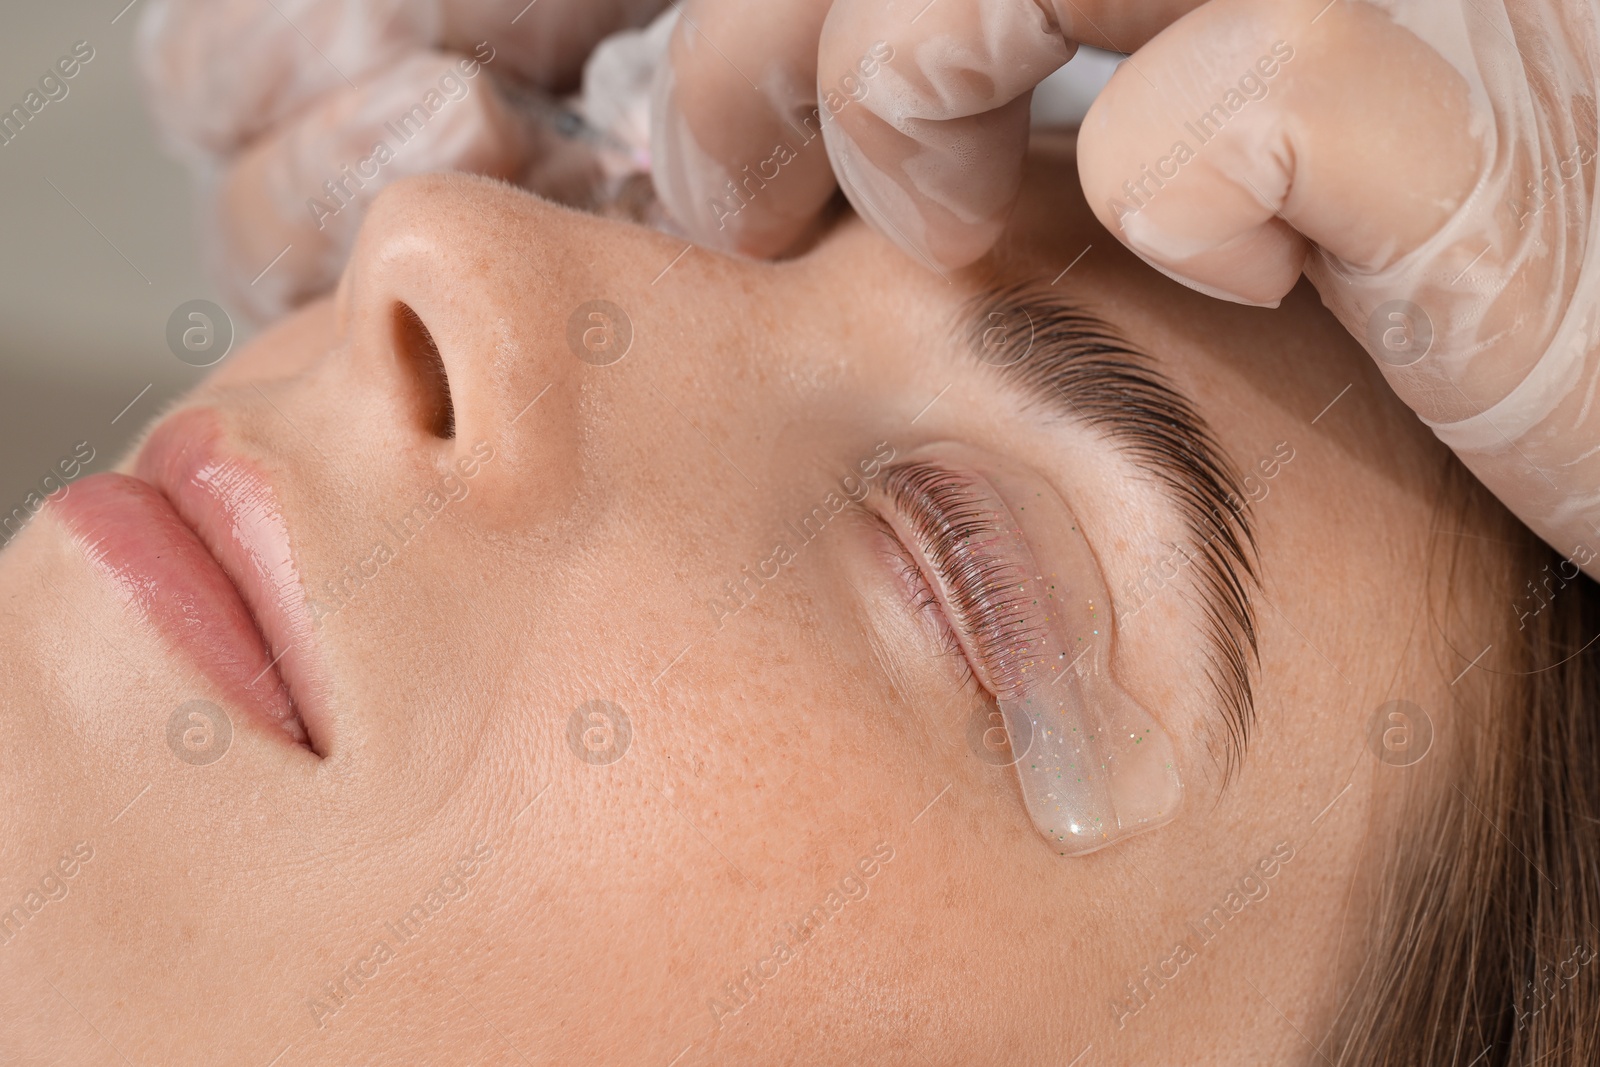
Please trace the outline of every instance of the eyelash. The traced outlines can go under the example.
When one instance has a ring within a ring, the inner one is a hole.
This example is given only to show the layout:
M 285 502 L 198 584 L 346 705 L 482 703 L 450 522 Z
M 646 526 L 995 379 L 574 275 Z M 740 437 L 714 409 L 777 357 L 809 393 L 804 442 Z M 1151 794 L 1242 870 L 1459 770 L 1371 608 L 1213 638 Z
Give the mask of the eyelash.
M 909 463 L 890 468 L 884 475 L 883 489 L 934 574 L 929 576 L 905 543 L 895 524 L 884 521 L 906 580 L 913 585 L 912 607 L 915 612 L 933 610 L 947 653 L 959 655 L 971 680 L 977 678 L 957 631 L 964 635 L 997 696 L 1005 696 L 1019 689 L 1040 622 L 1036 603 L 1022 586 L 1029 576 L 995 549 L 1003 533 L 996 514 L 980 506 L 970 483 L 955 471 L 929 463 Z M 935 590 L 936 584 L 946 591 L 943 599 Z

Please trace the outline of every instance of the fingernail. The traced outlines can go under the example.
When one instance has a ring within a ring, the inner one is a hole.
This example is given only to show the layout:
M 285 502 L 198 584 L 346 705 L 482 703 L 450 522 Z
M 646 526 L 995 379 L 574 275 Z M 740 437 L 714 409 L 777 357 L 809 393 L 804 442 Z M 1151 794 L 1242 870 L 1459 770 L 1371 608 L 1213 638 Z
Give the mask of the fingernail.
M 823 130 L 836 178 L 856 212 L 906 253 L 943 277 L 982 258 L 1002 235 L 1009 213 L 1009 202 L 1003 211 L 982 213 L 954 206 L 960 203 L 959 195 L 944 195 L 939 186 L 940 168 L 949 163 L 948 159 L 921 160 L 927 164 L 923 189 L 909 173 L 902 181 L 873 161 L 838 121 L 825 123 Z M 934 225 L 927 212 L 934 211 L 943 224 Z
M 824 139 L 839 185 L 857 214 L 909 255 L 941 275 L 951 267 L 936 260 L 928 245 L 925 222 L 907 192 L 872 162 L 836 121 L 826 121 L 823 126 Z
M 1200 282 L 1176 272 L 1129 245 L 1129 249 L 1145 263 L 1166 277 L 1188 288 L 1210 297 L 1246 306 L 1275 309 L 1281 305 L 1281 297 L 1267 302 L 1259 301 L 1220 287 Z

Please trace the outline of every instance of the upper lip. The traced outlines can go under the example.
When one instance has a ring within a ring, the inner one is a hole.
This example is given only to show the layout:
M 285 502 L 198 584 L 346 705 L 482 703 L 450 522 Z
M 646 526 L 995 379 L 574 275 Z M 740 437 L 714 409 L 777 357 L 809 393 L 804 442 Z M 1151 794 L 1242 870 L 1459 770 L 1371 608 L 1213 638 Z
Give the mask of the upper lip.
M 233 582 L 262 636 L 273 664 L 306 728 L 313 750 L 320 752 L 326 724 L 320 714 L 324 690 L 312 620 L 292 553 L 286 520 L 269 480 L 253 464 L 226 451 L 216 413 L 200 407 L 179 411 L 159 424 L 138 452 L 134 473 L 160 491 Z

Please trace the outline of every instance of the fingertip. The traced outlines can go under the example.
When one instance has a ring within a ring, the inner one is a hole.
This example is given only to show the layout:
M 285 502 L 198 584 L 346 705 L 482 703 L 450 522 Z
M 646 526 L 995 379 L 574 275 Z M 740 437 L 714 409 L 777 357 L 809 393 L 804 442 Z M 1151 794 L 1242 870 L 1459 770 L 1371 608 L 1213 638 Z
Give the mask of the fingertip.
M 988 252 L 1001 235 L 1010 212 L 991 213 L 957 224 L 954 215 L 918 198 L 865 153 L 855 139 L 831 122 L 823 129 L 837 181 L 856 213 L 904 252 L 933 271 L 941 274 L 970 265 Z
M 836 93 L 824 131 L 836 175 L 856 211 L 912 256 L 941 273 L 970 263 L 984 255 L 1001 235 L 1018 195 L 1029 132 L 1029 106 L 1034 86 L 1070 59 L 1074 47 L 1035 3 L 989 2 L 925 6 L 909 24 L 900 9 L 871 0 L 835 0 L 824 24 L 818 64 L 819 87 L 849 84 L 855 91 Z
M 1145 263 L 1169 279 L 1206 296 L 1244 306 L 1272 309 L 1280 307 L 1283 294 L 1270 298 L 1262 298 L 1259 294 L 1254 296 L 1236 292 L 1222 286 L 1201 281 L 1187 274 L 1166 266 L 1130 245 L 1130 250 Z
M 676 76 L 670 59 L 658 67 L 652 92 L 651 113 L 651 176 L 658 198 L 674 221 L 697 243 L 723 251 L 732 250 L 722 213 L 715 210 L 718 202 L 709 192 L 722 188 L 728 180 L 727 174 L 713 158 L 700 147 L 689 128 L 687 118 L 679 105 Z
M 1181 257 L 1172 254 L 1172 245 L 1154 224 L 1147 227 L 1136 225 L 1134 216 L 1124 216 L 1120 237 L 1136 255 L 1168 277 L 1204 294 L 1248 306 L 1274 307 L 1295 285 L 1302 271 L 1310 245 L 1307 240 L 1280 218 L 1273 218 L 1221 242 Z
M 192 161 L 229 156 L 291 119 L 325 93 L 358 84 L 415 51 L 430 47 L 438 32 L 437 0 L 366 0 L 361 4 L 299 1 L 286 12 L 274 3 L 224 3 L 213 0 L 164 0 L 142 15 L 136 37 L 136 59 L 156 123 L 171 146 Z
M 1078 171 L 1085 198 L 1102 225 L 1142 260 L 1168 278 L 1205 295 L 1246 306 L 1275 308 L 1298 281 L 1311 244 L 1278 213 L 1287 178 L 1271 170 L 1271 155 L 1253 177 L 1238 170 L 1231 155 L 1222 162 L 1152 133 L 1146 112 L 1128 106 L 1127 96 L 1141 109 L 1147 102 L 1147 85 L 1120 69 L 1084 119 L 1078 141 Z
M 822 17 L 810 0 L 798 0 L 763 11 L 744 6 L 741 0 L 696 0 L 678 23 L 651 90 L 652 172 L 659 199 L 688 237 L 716 250 L 758 257 L 780 256 L 804 241 L 836 187 L 822 140 L 822 119 L 816 101 L 816 24 Z

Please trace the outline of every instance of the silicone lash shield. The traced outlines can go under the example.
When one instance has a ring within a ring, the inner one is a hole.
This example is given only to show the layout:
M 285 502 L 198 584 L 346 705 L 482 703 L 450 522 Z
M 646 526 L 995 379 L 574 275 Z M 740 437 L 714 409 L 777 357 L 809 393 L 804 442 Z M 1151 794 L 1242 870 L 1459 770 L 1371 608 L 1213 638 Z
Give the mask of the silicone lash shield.
M 1007 636 L 1004 658 L 976 656 L 981 680 L 996 698 L 1004 722 L 1025 805 L 1038 830 L 1063 854 L 1084 854 L 1164 823 L 1175 815 L 1182 791 L 1170 738 L 1158 722 L 1118 684 L 1109 669 L 1113 643 L 1111 603 L 1098 563 L 1068 506 L 1040 476 L 1008 469 L 996 458 L 952 446 L 932 446 L 914 457 L 959 471 L 971 506 L 986 513 L 992 526 L 979 543 L 960 547 L 1006 575 L 1008 596 L 1021 599 L 1028 621 L 1021 633 Z M 1022 520 L 1006 504 L 1015 501 Z

